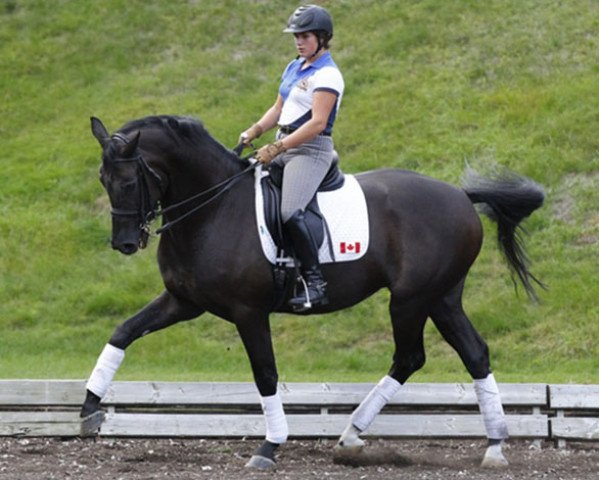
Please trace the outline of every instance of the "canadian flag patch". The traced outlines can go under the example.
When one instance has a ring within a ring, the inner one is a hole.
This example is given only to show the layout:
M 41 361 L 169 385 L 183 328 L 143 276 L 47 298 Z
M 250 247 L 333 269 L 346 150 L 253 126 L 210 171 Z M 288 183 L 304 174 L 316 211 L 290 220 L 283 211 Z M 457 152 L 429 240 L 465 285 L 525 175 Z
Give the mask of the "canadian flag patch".
M 351 253 L 355 254 L 360 253 L 361 247 L 361 243 L 359 242 L 347 243 L 349 242 L 340 242 L 340 253 L 342 254 Z

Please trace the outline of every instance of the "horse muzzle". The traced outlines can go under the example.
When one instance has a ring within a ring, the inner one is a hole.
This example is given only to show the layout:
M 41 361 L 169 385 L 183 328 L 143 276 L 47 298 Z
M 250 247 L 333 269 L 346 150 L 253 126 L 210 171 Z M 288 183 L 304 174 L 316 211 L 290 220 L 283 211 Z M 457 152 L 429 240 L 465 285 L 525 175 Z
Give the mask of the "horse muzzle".
M 130 255 L 135 254 L 138 250 L 146 248 L 149 236 L 148 232 L 141 230 L 139 237 L 135 241 L 131 240 L 127 241 L 117 241 L 113 239 L 112 244 L 112 248 L 126 255 Z
M 112 248 L 126 255 L 130 255 L 134 254 L 140 249 L 144 249 L 147 245 L 149 235 L 147 231 L 139 227 L 136 223 L 130 222 L 123 222 L 122 220 L 113 217 L 112 242 L 111 241 Z

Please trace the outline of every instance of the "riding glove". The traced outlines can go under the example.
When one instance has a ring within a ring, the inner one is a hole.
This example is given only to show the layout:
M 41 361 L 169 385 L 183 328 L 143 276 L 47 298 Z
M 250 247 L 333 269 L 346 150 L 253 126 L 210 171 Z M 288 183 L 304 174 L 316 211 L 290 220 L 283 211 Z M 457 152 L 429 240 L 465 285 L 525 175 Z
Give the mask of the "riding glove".
M 286 150 L 283 144 L 280 140 L 274 143 L 266 145 L 260 148 L 257 152 L 255 156 L 256 160 L 262 163 L 267 165 L 277 156 L 282 153 Z

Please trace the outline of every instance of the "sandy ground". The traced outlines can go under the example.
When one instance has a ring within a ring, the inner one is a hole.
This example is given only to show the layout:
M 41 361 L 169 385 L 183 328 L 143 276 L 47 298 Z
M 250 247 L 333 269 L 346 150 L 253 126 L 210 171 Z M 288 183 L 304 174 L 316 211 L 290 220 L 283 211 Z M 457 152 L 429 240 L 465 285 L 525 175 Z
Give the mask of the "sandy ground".
M 485 448 L 485 442 L 478 440 L 370 440 L 360 458 L 350 459 L 334 455 L 334 440 L 292 440 L 279 449 L 276 470 L 267 472 L 248 470 L 244 465 L 260 442 L 256 440 L 148 439 L 104 439 L 0 438 L 0 479 L 20 480 L 73 479 L 99 480 L 108 479 L 216 479 L 220 480 L 285 479 L 383 479 L 405 480 L 462 479 L 477 480 L 538 479 L 599 480 L 599 443 L 569 443 L 566 449 L 558 449 L 548 442 L 538 446 L 531 442 L 510 440 L 503 451 L 511 466 L 500 470 L 485 470 L 478 467 Z

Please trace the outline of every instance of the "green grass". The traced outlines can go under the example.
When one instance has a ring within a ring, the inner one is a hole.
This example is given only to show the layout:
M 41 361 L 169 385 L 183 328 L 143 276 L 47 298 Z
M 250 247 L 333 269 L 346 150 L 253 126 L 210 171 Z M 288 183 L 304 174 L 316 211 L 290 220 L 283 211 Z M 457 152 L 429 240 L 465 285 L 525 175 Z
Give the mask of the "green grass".
M 547 187 L 547 204 L 527 222 L 533 271 L 550 286 L 539 305 L 529 303 L 521 291 L 517 296 L 495 244 L 495 226 L 485 220 L 484 248 L 468 279 L 465 301 L 471 319 L 490 345 L 494 369 L 499 381 L 599 383 L 599 283 L 596 279 L 599 253 L 599 36 L 599 4 L 585 0 L 562 2 L 534 0 L 454 1 L 321 1 L 335 16 L 334 57 L 345 75 L 346 91 L 334 138 L 346 172 L 385 167 L 410 168 L 457 185 L 467 162 L 477 166 L 498 163 L 533 178 Z M 113 130 L 132 118 L 161 113 L 187 114 L 202 118 L 210 132 L 225 145 L 235 145 L 238 134 L 273 102 L 281 70 L 294 53 L 292 40 L 280 31 L 294 6 L 285 1 L 250 1 L 152 2 L 137 0 L 76 1 L 6 0 L 0 4 L 0 141 L 1 147 L 0 209 L 0 378 L 86 378 L 112 330 L 162 290 L 155 259 L 156 238 L 147 251 L 128 259 L 110 250 L 109 206 L 97 178 L 100 151 L 89 130 L 89 115 L 97 115 Z M 359 306 L 326 316 L 304 318 L 273 314 L 273 333 L 282 381 L 376 381 L 388 370 L 393 351 L 387 310 L 388 294 L 382 291 Z M 117 379 L 208 380 L 251 380 L 250 369 L 234 327 L 210 315 L 146 337 L 130 347 Z M 426 326 L 427 365 L 413 377 L 414 381 L 468 381 L 459 359 L 431 325 Z

